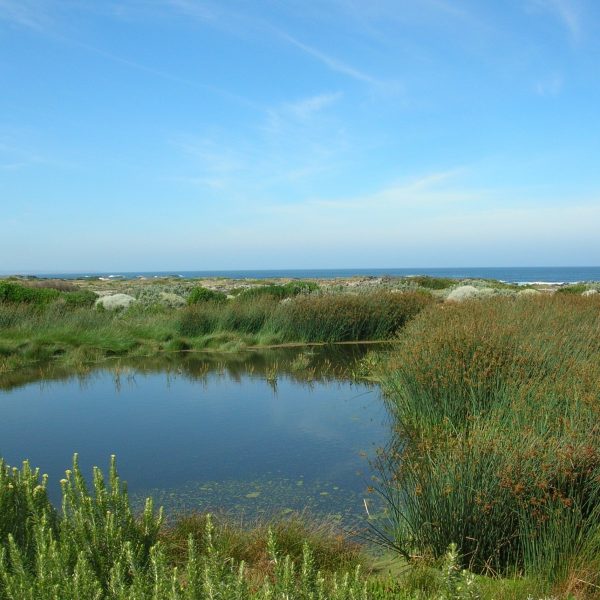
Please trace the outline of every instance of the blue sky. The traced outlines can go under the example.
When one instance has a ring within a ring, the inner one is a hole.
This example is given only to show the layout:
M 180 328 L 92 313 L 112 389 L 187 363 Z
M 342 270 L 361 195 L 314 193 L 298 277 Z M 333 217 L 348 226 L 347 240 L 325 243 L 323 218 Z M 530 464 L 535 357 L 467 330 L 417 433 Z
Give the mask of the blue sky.
M 0 271 L 47 271 L 540 265 L 600 265 L 600 3 L 595 0 L 256 0 L 252 1 L 154 0 L 0 0 Z

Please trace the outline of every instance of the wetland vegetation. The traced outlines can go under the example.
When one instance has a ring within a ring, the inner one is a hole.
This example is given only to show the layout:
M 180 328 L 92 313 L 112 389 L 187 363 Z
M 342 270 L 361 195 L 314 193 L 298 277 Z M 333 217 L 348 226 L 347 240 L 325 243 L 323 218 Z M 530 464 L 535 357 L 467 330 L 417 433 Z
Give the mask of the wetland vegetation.
M 214 285 L 213 293 L 193 292 L 195 286 L 177 282 L 159 290 L 121 288 L 137 300 L 122 310 L 97 309 L 89 300 L 66 301 L 67 295 L 93 291 L 93 284 L 49 294 L 5 290 L 0 306 L 0 351 L 6 389 L 18 384 L 24 368 L 68 373 L 71 365 L 85 371 L 90 362 L 112 356 L 121 362 L 137 355 L 176 357 L 184 350 L 233 349 L 257 345 L 385 339 L 394 342 L 359 359 L 342 376 L 379 382 L 392 420 L 392 437 L 373 461 L 376 473 L 371 492 L 385 503 L 385 514 L 366 519 L 372 539 L 394 555 L 393 573 L 329 525 L 320 528 L 292 517 L 238 527 L 228 517 L 194 514 L 163 521 L 150 504 L 136 517 L 112 466 L 107 487 L 96 470 L 90 495 L 76 463 L 62 484 L 63 508 L 58 512 L 48 500 L 47 483 L 25 465 L 20 471 L 0 468 L 0 598 L 461 598 L 598 598 L 600 586 L 600 294 L 588 293 L 598 285 L 564 286 L 564 291 L 523 289 L 500 283 L 468 282 L 476 291 L 445 300 L 459 286 L 451 281 L 414 281 L 303 288 L 272 282 L 259 293 Z M 272 382 L 280 371 L 309 373 L 312 358 L 301 350 L 285 365 L 273 359 L 263 365 Z

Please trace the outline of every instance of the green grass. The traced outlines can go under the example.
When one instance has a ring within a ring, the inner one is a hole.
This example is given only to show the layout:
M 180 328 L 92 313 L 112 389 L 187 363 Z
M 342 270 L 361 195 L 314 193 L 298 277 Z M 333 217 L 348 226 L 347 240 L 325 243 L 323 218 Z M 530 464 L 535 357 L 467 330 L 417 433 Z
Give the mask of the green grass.
M 463 564 L 480 573 L 524 574 L 541 582 L 548 592 L 578 589 L 578 595 L 592 595 L 600 579 L 600 302 L 592 298 L 558 295 L 553 297 L 510 299 L 500 298 L 431 307 L 421 313 L 406 327 L 392 356 L 378 368 L 398 432 L 392 445 L 380 455 L 378 488 L 388 502 L 389 522 L 380 528 L 388 543 L 406 556 L 421 555 L 442 556 L 450 542 L 457 543 Z
M 138 304 L 124 310 L 101 310 L 59 298 L 44 304 L 6 301 L 0 302 L 0 372 L 6 372 L 38 361 L 59 360 L 76 364 L 114 356 L 148 356 L 163 352 L 177 352 L 210 348 L 233 350 L 256 345 L 268 345 L 292 342 L 326 342 L 359 341 L 389 338 L 421 309 L 432 301 L 427 295 L 414 293 L 398 294 L 381 292 L 356 295 L 332 294 L 314 295 L 298 294 L 282 301 L 269 294 L 238 298 L 226 301 L 210 299 L 179 309 L 152 304 L 146 305 Z M 64 292 L 64 296 L 89 292 Z

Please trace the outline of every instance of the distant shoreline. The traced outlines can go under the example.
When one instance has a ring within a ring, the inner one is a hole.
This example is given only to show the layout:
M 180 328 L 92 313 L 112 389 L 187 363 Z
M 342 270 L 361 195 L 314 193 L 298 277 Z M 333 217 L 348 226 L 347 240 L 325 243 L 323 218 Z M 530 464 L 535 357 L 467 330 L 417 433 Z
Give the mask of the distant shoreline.
M 555 285 L 593 281 L 600 281 L 600 266 L 572 266 L 570 267 L 468 267 L 446 268 L 372 268 L 320 269 L 292 269 L 218 270 L 144 271 L 62 272 L 50 273 L 38 272 L 4 273 L 1 277 L 16 276 L 65 279 L 73 280 L 78 279 L 157 279 L 166 277 L 188 279 L 224 278 L 231 279 L 328 279 L 358 277 L 406 277 L 422 275 L 460 279 L 488 279 L 517 284 Z

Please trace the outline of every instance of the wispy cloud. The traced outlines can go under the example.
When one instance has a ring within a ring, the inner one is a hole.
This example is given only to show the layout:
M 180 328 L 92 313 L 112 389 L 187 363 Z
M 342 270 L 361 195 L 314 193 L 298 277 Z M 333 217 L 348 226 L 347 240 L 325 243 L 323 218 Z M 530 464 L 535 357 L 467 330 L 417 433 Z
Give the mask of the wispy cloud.
M 564 84 L 564 80 L 561 74 L 555 73 L 549 77 L 536 81 L 534 85 L 534 89 L 537 94 L 543 97 L 548 97 L 557 96 L 562 91 Z
M 214 22 L 221 16 L 222 12 L 217 5 L 211 3 L 194 1 L 195 0 L 166 0 L 166 3 L 172 7 L 189 15 L 197 19 L 207 22 Z
M 208 131 L 205 135 L 180 134 L 171 138 L 171 144 L 179 150 L 186 160 L 185 173 L 176 175 L 172 180 L 214 190 L 225 190 L 238 196 L 253 197 L 263 197 L 280 185 L 284 189 L 291 183 L 305 182 L 316 176 L 334 168 L 347 151 L 348 146 L 345 131 L 336 114 L 328 111 L 344 96 L 339 92 L 317 94 L 278 104 L 263 111 L 262 117 L 252 126 L 234 134 L 223 132 Z
M 463 167 L 449 170 L 434 172 L 406 181 L 385 186 L 371 193 L 354 197 L 328 198 L 311 198 L 293 205 L 271 205 L 264 207 L 267 212 L 275 214 L 286 214 L 293 217 L 340 220 L 342 213 L 349 221 L 363 223 L 374 219 L 398 217 L 398 210 L 408 210 L 413 213 L 424 208 L 428 211 L 432 206 L 443 207 L 449 204 L 466 203 L 482 199 L 488 195 L 487 190 L 473 189 L 453 182 L 468 171 Z
M 220 87 L 207 83 L 184 77 L 159 69 L 152 67 L 88 44 L 74 40 L 63 40 L 69 44 L 106 59 L 132 69 L 176 83 L 195 88 L 211 92 L 238 104 L 251 108 L 257 109 L 261 109 L 261 107 L 247 98 L 231 92 Z
M 284 108 L 290 112 L 298 118 L 305 119 L 335 104 L 342 96 L 341 92 L 329 93 L 321 94 L 309 97 L 303 99 L 286 105 Z
M 580 39 L 582 32 L 582 8 L 578 0 L 533 0 L 534 6 L 553 14 L 562 24 L 572 38 L 576 41 Z
M 74 166 L 74 163 L 57 158 L 56 155 L 50 156 L 33 148 L 35 142 L 31 143 L 32 133 L 25 131 L 14 131 L 0 134 L 0 170 L 7 171 L 17 171 L 37 165 L 42 165 L 51 166 L 55 168 L 69 168 Z
M 372 87 L 375 87 L 382 91 L 398 93 L 404 89 L 398 82 L 385 80 L 354 66 L 343 60 L 304 42 L 278 27 L 272 22 L 254 14 L 247 10 L 233 10 L 224 8 L 222 4 L 216 4 L 210 1 L 180 0 L 163 0 L 167 6 L 200 22 L 230 33 L 239 37 L 258 36 L 269 36 L 301 50 L 305 54 L 322 64 L 330 70 Z
M 313 47 L 303 43 L 294 37 L 284 32 L 279 32 L 280 37 L 287 42 L 298 48 L 310 56 L 316 59 L 327 67 L 333 71 L 347 76 L 364 83 L 381 86 L 384 82 L 356 68 Z
M 39 30 L 45 29 L 52 21 L 49 15 L 40 4 L 40 2 L 33 0 L 0 0 L 0 21 L 4 21 L 16 26 Z

